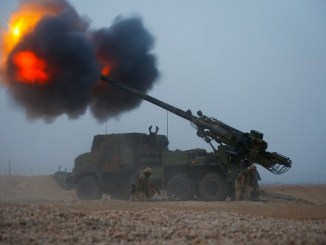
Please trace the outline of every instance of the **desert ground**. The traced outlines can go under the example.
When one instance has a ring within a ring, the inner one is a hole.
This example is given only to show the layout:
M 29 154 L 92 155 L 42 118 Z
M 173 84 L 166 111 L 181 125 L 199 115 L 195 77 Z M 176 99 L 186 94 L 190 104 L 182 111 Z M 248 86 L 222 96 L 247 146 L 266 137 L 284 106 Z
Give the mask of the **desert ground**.
M 65 190 L 59 186 L 52 176 L 0 176 L 0 244 L 326 244 L 326 185 L 261 185 L 261 194 L 259 202 L 239 201 L 208 202 L 198 201 L 169 201 L 163 196 L 158 196 L 151 202 L 136 202 L 120 200 L 113 200 L 108 195 L 97 201 L 80 201 L 73 190 Z

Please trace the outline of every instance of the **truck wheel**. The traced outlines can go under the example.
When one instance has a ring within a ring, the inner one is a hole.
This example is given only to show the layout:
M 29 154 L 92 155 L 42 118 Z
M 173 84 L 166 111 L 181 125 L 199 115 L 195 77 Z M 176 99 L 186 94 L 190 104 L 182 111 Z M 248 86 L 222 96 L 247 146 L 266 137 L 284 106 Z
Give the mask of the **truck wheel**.
M 76 191 L 79 198 L 79 199 L 86 200 L 95 200 L 100 199 L 103 195 L 103 193 L 100 187 L 98 180 L 93 176 L 84 176 L 86 177 L 82 177 L 77 183 Z
M 199 185 L 199 189 L 200 197 L 201 197 L 206 201 L 221 201 L 225 200 L 228 194 L 228 187 L 226 182 L 224 178 L 220 175 L 216 173 L 209 173 L 204 176 L 201 180 Z
M 186 175 L 182 174 L 178 175 L 174 175 L 171 179 L 170 178 L 167 184 L 167 194 L 169 198 L 175 198 L 181 200 L 188 200 L 193 198 L 194 196 L 194 184 L 191 178 Z

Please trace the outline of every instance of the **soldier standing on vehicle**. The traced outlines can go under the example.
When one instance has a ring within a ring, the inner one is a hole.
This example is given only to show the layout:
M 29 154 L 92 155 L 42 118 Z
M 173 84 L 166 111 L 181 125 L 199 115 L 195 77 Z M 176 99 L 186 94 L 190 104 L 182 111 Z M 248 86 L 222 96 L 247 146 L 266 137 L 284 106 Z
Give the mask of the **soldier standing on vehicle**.
M 143 173 L 138 174 L 134 188 L 133 186 L 132 195 L 132 200 L 135 201 L 150 201 L 155 193 L 155 192 L 161 195 L 161 194 L 158 188 L 153 184 L 149 181 L 149 178 L 152 173 L 152 169 L 148 167 L 143 170 Z

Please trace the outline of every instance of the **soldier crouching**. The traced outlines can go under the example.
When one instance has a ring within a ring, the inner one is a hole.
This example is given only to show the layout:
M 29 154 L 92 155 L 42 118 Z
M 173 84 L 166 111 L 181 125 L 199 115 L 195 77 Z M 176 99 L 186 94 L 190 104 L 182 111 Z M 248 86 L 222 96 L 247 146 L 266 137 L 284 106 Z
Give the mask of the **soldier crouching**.
M 136 184 L 132 185 L 131 196 L 131 200 L 136 201 L 150 201 L 156 192 L 157 193 L 161 196 L 161 194 L 158 188 L 153 184 L 149 181 L 149 178 L 152 173 L 152 169 L 148 167 L 144 169 L 142 173 L 138 174 L 136 181 Z

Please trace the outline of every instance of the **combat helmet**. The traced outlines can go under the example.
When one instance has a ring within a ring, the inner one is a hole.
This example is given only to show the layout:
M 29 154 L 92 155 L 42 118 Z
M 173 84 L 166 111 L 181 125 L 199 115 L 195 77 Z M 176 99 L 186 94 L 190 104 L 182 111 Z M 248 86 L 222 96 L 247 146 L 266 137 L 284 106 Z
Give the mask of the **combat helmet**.
M 150 174 L 148 175 L 152 174 L 153 170 L 149 167 L 147 167 L 143 170 L 144 174 Z

